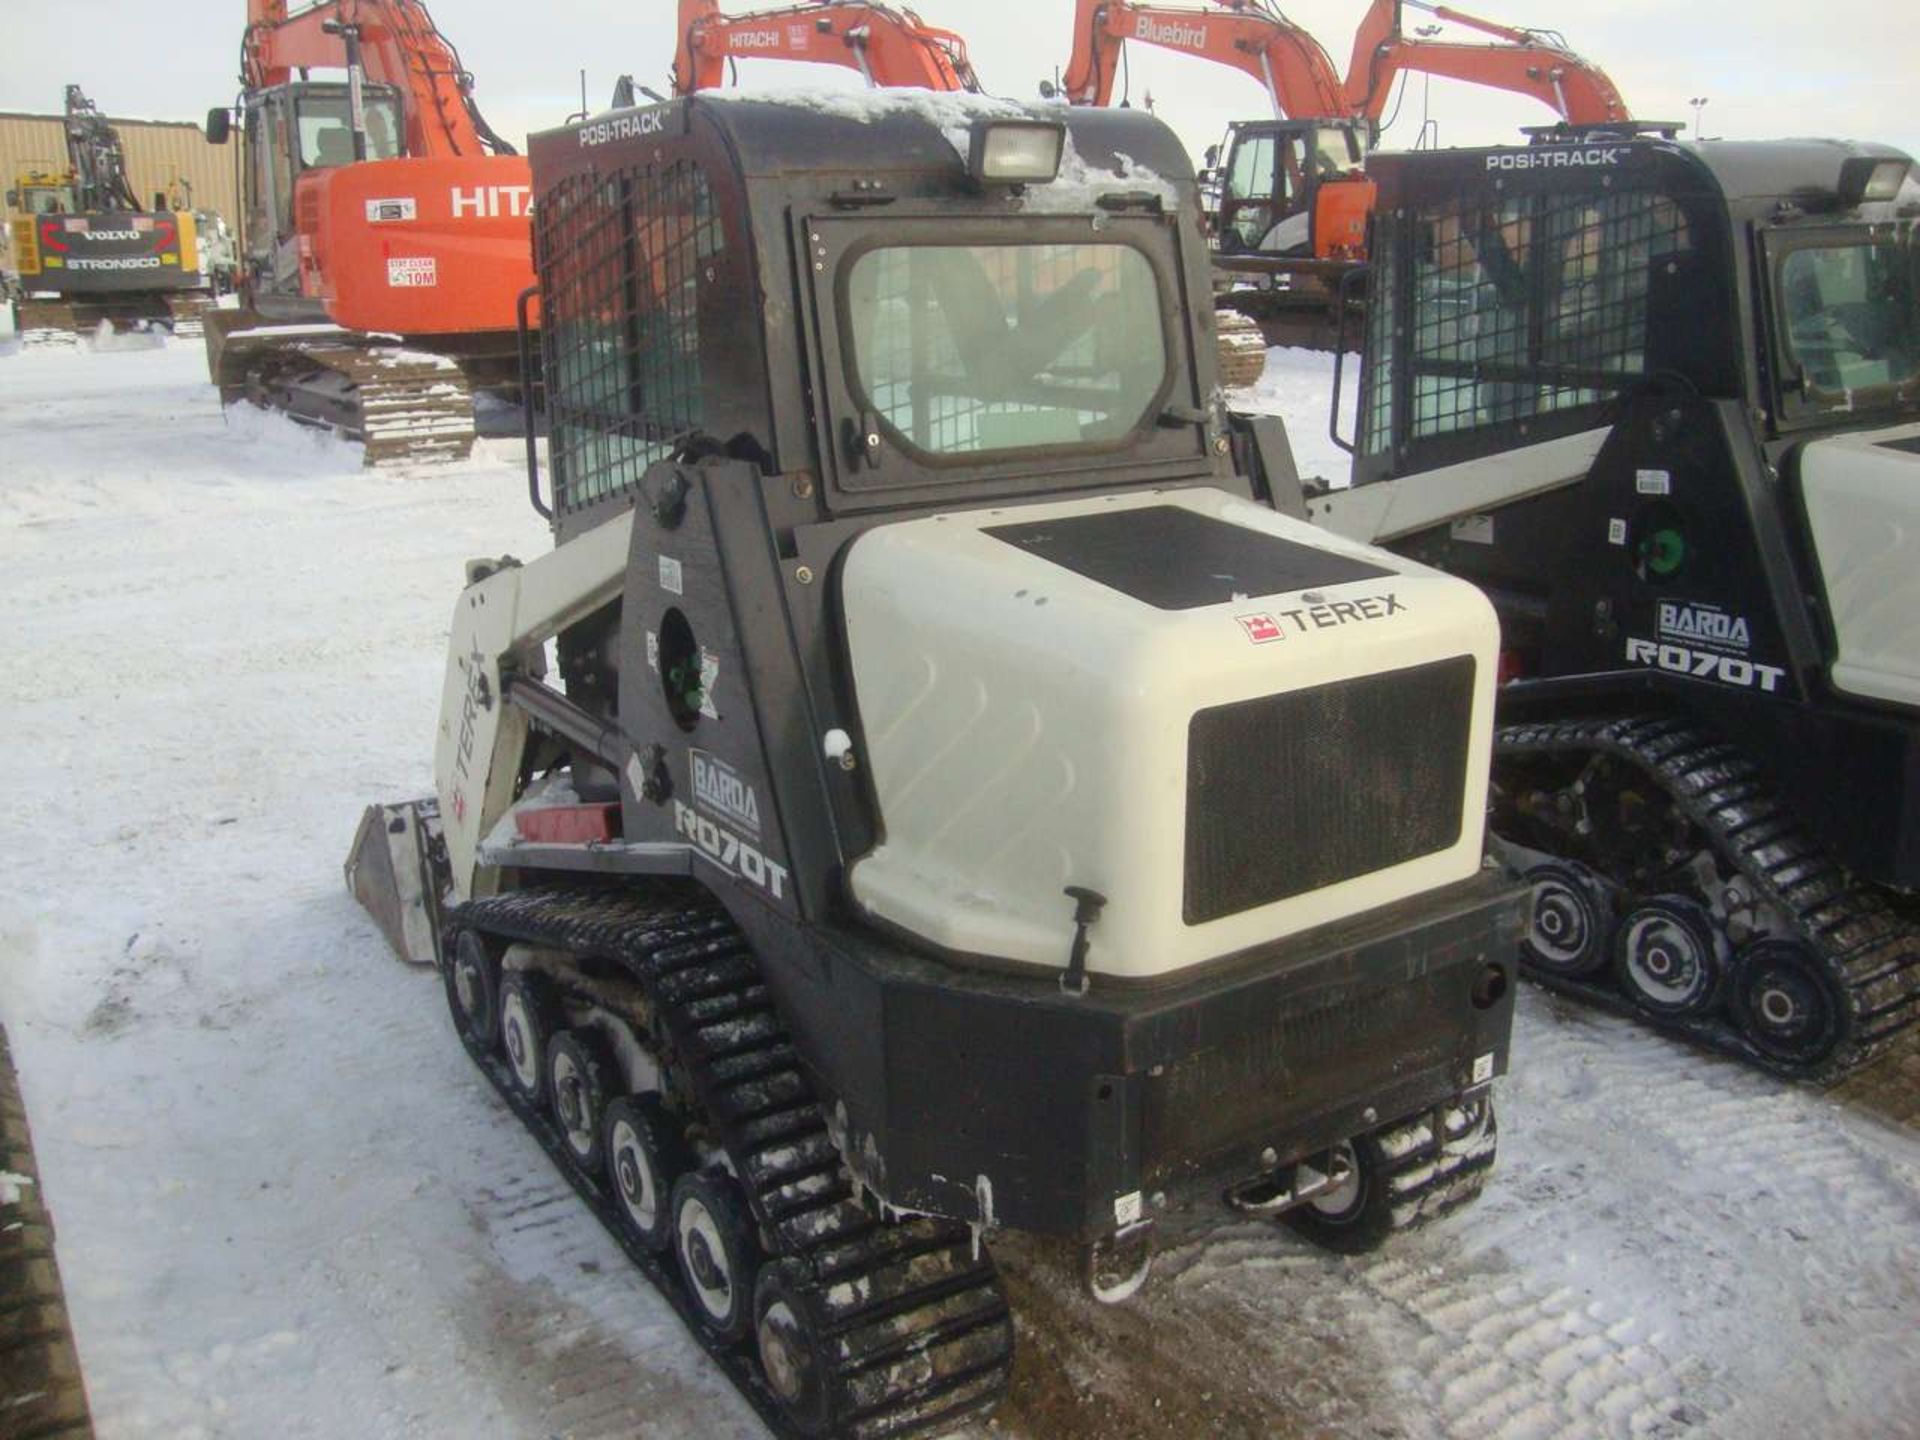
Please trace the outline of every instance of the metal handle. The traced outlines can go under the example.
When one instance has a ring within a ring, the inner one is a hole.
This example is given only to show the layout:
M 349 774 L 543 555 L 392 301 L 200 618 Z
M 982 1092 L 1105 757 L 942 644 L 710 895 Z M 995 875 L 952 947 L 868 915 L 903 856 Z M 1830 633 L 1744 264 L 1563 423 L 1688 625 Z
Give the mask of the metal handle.
M 1339 431 L 1341 400 L 1347 332 L 1347 315 L 1352 289 L 1369 275 L 1370 266 L 1358 263 L 1340 275 L 1336 289 L 1335 365 L 1328 433 L 1334 443 L 1349 454 L 1354 452 L 1356 444 L 1343 438 Z
M 528 314 L 530 302 L 540 294 L 540 286 L 533 285 L 520 292 L 516 301 L 516 325 L 520 382 L 528 477 L 529 497 L 532 506 L 544 519 L 552 520 L 553 508 L 544 501 L 541 494 L 535 424 L 534 387 Z

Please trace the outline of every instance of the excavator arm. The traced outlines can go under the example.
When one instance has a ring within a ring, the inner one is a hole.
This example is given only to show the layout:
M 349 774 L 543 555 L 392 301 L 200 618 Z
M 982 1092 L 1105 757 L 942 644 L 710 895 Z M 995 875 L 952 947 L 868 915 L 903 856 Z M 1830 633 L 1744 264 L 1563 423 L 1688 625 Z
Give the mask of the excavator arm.
M 964 40 L 955 32 L 925 25 L 914 12 L 862 0 L 827 0 L 742 14 L 722 15 L 717 0 L 680 0 L 678 40 L 672 74 L 674 95 L 686 95 L 724 85 L 728 60 L 744 57 L 792 60 L 839 65 L 858 70 L 872 88 L 914 87 L 947 92 L 981 90 L 969 60 Z
M 77 209 L 84 211 L 139 211 L 143 208 L 128 178 L 122 145 L 115 129 L 78 85 L 69 84 L 65 91 L 65 133 L 70 169 L 75 181 Z
M 1062 84 L 1067 98 L 1074 105 L 1109 105 L 1124 48 L 1128 41 L 1138 41 L 1196 56 L 1243 71 L 1259 81 L 1268 92 L 1276 117 L 1331 117 L 1345 113 L 1341 80 L 1327 52 L 1311 35 L 1260 0 L 1223 0 L 1207 8 L 1133 4 L 1128 0 L 1077 0 L 1074 47 Z
M 1422 0 L 1374 0 L 1357 31 L 1345 87 L 1345 109 L 1377 127 L 1389 101 L 1393 79 L 1401 70 L 1425 73 L 1531 96 L 1552 109 L 1568 122 L 1579 125 L 1624 121 L 1632 116 L 1608 74 L 1568 49 L 1558 35 L 1500 24 Z M 1402 30 L 1402 4 L 1409 4 L 1444 21 L 1494 36 L 1499 43 L 1471 44 L 1407 37 Z
M 289 15 L 287 0 L 248 0 L 248 24 L 242 42 L 242 81 L 251 90 L 286 83 L 296 72 L 312 68 L 342 68 L 348 63 L 347 26 L 356 30 L 360 61 L 368 82 L 396 87 L 405 97 L 406 155 L 418 158 L 445 158 L 514 153 L 513 148 L 490 130 L 472 99 L 472 77 L 419 0 L 325 0 Z

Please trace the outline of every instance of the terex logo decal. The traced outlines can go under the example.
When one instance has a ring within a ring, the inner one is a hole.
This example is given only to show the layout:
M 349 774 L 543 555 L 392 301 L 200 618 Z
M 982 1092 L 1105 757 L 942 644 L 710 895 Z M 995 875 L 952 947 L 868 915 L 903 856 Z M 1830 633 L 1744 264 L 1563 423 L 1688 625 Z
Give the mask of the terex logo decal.
M 755 791 L 730 764 L 704 751 L 693 749 L 690 753 L 695 801 L 757 836 L 762 826 Z
M 1297 634 L 1338 628 L 1348 624 L 1382 619 L 1406 612 L 1410 607 L 1393 592 L 1380 595 L 1236 617 L 1252 644 L 1263 644 L 1284 638 L 1289 626 Z
M 1285 639 L 1284 632 L 1272 614 L 1261 613 L 1235 617 L 1246 632 L 1250 643 L 1263 644 Z
M 672 802 L 676 832 L 688 840 L 710 859 L 727 871 L 766 891 L 775 899 L 784 899 L 789 873 L 786 868 L 770 860 L 757 848 L 676 799 Z

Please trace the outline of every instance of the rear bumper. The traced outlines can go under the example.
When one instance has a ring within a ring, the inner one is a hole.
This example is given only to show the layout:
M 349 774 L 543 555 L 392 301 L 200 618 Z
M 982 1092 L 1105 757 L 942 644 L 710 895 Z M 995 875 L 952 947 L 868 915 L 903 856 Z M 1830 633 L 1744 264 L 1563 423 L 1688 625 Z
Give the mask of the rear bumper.
M 1096 981 L 1086 997 L 1064 996 L 1053 979 L 983 975 L 838 935 L 831 954 L 769 969 L 824 1090 L 835 1098 L 846 1151 L 865 1181 L 893 1206 L 1093 1241 L 1153 1212 L 1156 1201 L 1210 1193 L 1479 1088 L 1506 1069 L 1525 890 L 1499 875 L 1486 873 L 1366 917 L 1237 956 L 1172 985 L 1129 990 Z

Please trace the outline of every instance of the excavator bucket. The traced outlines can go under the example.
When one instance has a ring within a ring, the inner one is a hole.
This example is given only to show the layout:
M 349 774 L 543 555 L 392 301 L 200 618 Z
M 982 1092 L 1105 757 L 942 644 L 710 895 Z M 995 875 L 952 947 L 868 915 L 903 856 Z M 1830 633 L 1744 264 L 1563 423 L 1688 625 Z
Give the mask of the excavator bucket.
M 409 963 L 427 965 L 438 963 L 439 909 L 449 879 L 436 799 L 370 806 L 363 815 L 343 870 L 348 890 L 372 917 L 398 956 Z

